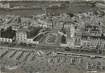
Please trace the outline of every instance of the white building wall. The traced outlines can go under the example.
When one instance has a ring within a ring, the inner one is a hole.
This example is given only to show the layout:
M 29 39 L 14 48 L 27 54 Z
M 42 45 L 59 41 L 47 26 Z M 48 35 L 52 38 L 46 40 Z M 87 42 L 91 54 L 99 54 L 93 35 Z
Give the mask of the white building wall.
M 22 43 L 26 42 L 27 37 L 27 33 L 25 32 L 24 32 L 20 31 L 22 32 L 17 32 L 16 35 L 16 41 L 19 42 L 24 42 Z
M 33 41 L 33 39 L 27 39 L 26 43 L 29 44 L 39 44 L 39 41 Z
M 0 38 L 0 42 L 5 42 L 12 43 L 12 39 L 6 38 Z

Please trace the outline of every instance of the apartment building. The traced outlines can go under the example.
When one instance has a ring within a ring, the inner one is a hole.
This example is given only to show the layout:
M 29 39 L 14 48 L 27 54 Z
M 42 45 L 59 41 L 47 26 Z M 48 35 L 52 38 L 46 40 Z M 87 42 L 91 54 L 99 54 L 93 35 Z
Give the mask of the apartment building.
M 16 42 L 20 43 L 22 43 L 20 42 L 25 43 L 27 39 L 27 34 L 25 30 L 18 30 L 16 33 Z
M 73 25 L 72 23 L 69 23 L 70 28 L 69 26 L 70 31 L 66 33 L 71 35 L 66 35 L 69 36 L 68 42 L 70 42 L 69 45 L 70 43 L 69 47 L 82 47 L 80 46 L 94 47 L 94 48 L 98 46 L 96 45 L 100 45 L 100 48 L 104 48 L 105 47 L 104 43 L 105 45 L 105 35 L 103 34 L 105 34 L 103 29 L 102 29 L 104 25 L 101 21 L 103 19 L 99 19 L 101 18 L 95 15 L 95 14 L 91 12 L 86 12 L 88 13 L 83 13 L 79 15 L 81 17 L 78 18 L 78 15 L 75 17 Z M 84 17 L 84 19 L 81 18 Z M 75 21 L 76 19 L 76 23 Z

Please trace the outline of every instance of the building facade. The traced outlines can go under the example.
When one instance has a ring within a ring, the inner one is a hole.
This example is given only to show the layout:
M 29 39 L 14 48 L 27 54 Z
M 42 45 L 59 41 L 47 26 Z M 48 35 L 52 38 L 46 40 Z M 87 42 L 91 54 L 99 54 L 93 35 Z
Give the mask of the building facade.
M 25 43 L 27 39 L 27 35 L 26 31 L 17 31 L 16 34 L 16 42 L 21 43 L 19 42 Z

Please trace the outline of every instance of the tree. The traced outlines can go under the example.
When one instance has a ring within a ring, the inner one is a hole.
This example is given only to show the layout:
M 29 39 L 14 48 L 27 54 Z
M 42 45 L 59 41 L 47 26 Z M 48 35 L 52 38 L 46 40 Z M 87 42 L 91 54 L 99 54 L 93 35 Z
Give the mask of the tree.
M 66 44 L 66 37 L 63 35 L 61 38 L 61 42 L 64 44 Z

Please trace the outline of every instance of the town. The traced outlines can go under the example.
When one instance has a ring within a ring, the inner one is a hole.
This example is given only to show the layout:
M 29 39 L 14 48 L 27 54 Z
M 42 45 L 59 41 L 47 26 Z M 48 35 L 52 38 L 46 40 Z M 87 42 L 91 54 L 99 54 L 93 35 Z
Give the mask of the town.
M 32 1 L 19 1 L 15 2 L 11 1 L 1 1 L 0 6 L 1 11 L 0 12 L 0 63 L 1 71 L 4 73 L 12 73 L 12 72 L 11 68 L 15 66 L 16 66 L 16 70 L 23 70 L 27 73 L 105 73 L 105 11 L 104 6 L 105 8 L 105 3 L 103 2 L 96 2 L 88 1 L 90 2 L 85 1 L 81 2 L 63 1 L 52 1 L 54 2 L 46 1 L 36 1 L 38 2 Z M 25 73 L 23 72 L 17 72 L 20 73 Z

